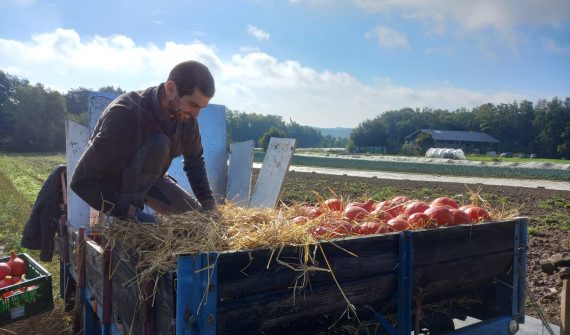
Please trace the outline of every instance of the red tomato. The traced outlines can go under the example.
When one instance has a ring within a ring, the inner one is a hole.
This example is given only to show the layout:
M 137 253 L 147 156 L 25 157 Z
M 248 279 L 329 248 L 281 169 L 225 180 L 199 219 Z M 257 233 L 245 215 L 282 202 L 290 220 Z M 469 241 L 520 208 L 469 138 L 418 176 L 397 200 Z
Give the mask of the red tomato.
M 448 207 L 442 206 L 438 206 L 436 207 L 431 207 L 424 212 L 430 219 L 434 221 L 437 226 L 454 225 L 454 220 L 453 215 Z
M 305 216 L 298 216 L 294 218 L 293 217 L 292 222 L 295 224 L 301 225 L 305 223 L 309 220 L 309 218 Z
M 467 214 L 463 211 L 459 209 L 452 208 L 450 210 L 454 218 L 454 224 L 456 225 L 460 224 L 467 223 L 471 222 Z
M 356 206 L 347 206 L 344 211 L 344 215 L 350 220 L 358 221 L 362 221 L 369 213 L 364 208 Z
M 491 217 L 487 210 L 483 208 L 476 206 L 472 206 L 464 210 L 471 222 L 477 222 L 491 220 Z
M 457 202 L 450 198 L 446 197 L 441 197 L 434 200 L 430 203 L 430 207 L 445 206 L 449 208 L 455 208 L 457 209 L 459 207 L 457 203 Z
M 335 211 L 343 211 L 344 209 L 343 201 L 337 198 L 332 198 L 325 201 L 324 202 L 324 206 L 329 209 Z
M 414 213 L 409 216 L 408 220 L 407 220 L 409 225 L 414 228 L 428 228 L 430 225 L 430 218 L 427 214 L 423 213 Z
M 404 207 L 403 214 L 409 216 L 415 213 L 422 213 L 430 207 L 426 202 L 420 201 L 414 201 L 409 203 Z
M 389 220 L 387 224 L 393 229 L 396 231 L 401 231 L 409 229 L 410 227 L 409 223 L 405 220 L 401 218 L 397 217 L 390 220 Z

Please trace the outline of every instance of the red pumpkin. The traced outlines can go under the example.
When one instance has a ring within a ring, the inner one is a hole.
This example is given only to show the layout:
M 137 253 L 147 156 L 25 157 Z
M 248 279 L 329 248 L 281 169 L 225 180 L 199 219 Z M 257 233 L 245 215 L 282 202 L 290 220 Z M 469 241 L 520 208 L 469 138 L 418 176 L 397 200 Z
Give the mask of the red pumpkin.
M 375 217 L 379 220 L 385 222 L 386 222 L 393 218 L 395 216 L 393 216 L 385 210 L 384 210 L 380 207 L 376 207 L 376 209 L 370 213 L 371 215 Z
M 349 203 L 346 207 L 356 206 L 360 207 L 364 209 L 368 212 L 371 212 L 374 208 L 374 200 L 372 199 L 370 199 L 365 202 L 355 202 Z
M 426 202 L 420 201 L 415 201 L 408 203 L 404 208 L 403 213 L 407 216 L 409 216 L 415 213 L 422 213 L 430 207 Z
M 452 208 L 450 210 L 454 218 L 454 224 L 456 225 L 460 224 L 467 223 L 471 222 L 467 214 L 463 211 L 459 209 Z
M 11 270 L 8 264 L 4 262 L 1 262 L 0 265 L 0 280 L 5 278 L 7 276 L 11 274 Z
M 336 211 L 342 211 L 344 210 L 344 206 L 343 201 L 337 198 L 332 198 L 327 200 L 323 202 L 323 204 L 325 208 L 328 208 L 329 210 Z
M 364 208 L 357 206 L 347 206 L 344 211 L 344 215 L 350 220 L 358 221 L 362 221 L 369 213 Z
M 368 221 L 370 222 L 365 222 L 360 224 L 358 227 L 358 233 L 362 235 L 376 234 L 380 234 L 388 232 L 388 230 L 385 224 L 381 222 L 375 221 Z
M 441 198 L 437 198 L 430 203 L 430 207 L 434 207 L 443 206 L 450 208 L 455 208 L 457 209 L 459 207 L 456 201 L 448 197 L 439 197 Z
M 437 226 L 441 226 L 452 225 L 454 224 L 454 219 L 452 214 L 448 207 L 442 206 L 438 206 L 436 207 L 431 207 L 424 212 Z
M 323 213 L 321 209 L 317 207 L 308 207 L 306 211 L 307 217 L 311 218 L 315 218 L 319 216 Z
M 11 251 L 10 254 L 10 259 L 6 262 L 10 268 L 11 270 L 11 274 L 15 276 L 21 276 L 25 274 L 27 269 L 27 266 L 24 260 L 20 258 L 16 255 L 15 251 Z
M 427 214 L 423 213 L 414 213 L 409 216 L 408 220 L 407 220 L 409 225 L 414 228 L 428 228 L 430 225 L 430 218 Z
M 397 217 L 388 221 L 388 226 L 389 226 L 395 231 L 401 231 L 406 230 L 410 228 L 410 226 L 408 222 L 402 218 L 398 217 Z
M 491 220 L 491 217 L 487 210 L 483 208 L 476 206 L 472 206 L 464 210 L 468 217 L 471 222 L 477 222 Z
M 308 217 L 304 216 L 298 216 L 292 219 L 293 224 L 302 225 L 308 221 L 309 219 Z

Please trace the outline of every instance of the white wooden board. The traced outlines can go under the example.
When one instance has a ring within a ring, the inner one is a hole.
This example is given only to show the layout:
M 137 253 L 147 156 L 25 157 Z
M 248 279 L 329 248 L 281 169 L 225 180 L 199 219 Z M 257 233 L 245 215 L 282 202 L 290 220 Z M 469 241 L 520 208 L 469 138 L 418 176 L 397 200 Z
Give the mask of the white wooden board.
M 226 132 L 225 105 L 210 104 L 200 112 L 198 120 L 204 152 L 204 158 L 209 182 L 216 200 L 220 203 L 225 197 L 226 193 L 228 152 Z M 167 173 L 174 177 L 182 187 L 192 194 L 189 182 L 183 169 L 182 157 L 177 157 L 172 163 Z
M 229 201 L 237 203 L 237 205 L 241 207 L 248 206 L 251 194 L 251 185 L 253 162 L 254 140 L 250 140 L 248 141 L 232 143 L 230 147 L 226 199 Z
M 255 188 L 248 207 L 262 207 L 273 208 L 276 206 L 284 179 L 292 158 L 295 147 L 295 139 L 277 138 L 271 138 Z
M 80 227 L 88 228 L 89 224 L 90 208 L 76 193 L 71 190 L 69 185 L 73 174 L 79 160 L 88 142 L 90 132 L 89 132 L 88 128 L 72 121 L 66 121 L 66 149 L 67 171 L 67 177 L 68 181 L 67 185 L 68 219 L 69 224 L 76 230 Z

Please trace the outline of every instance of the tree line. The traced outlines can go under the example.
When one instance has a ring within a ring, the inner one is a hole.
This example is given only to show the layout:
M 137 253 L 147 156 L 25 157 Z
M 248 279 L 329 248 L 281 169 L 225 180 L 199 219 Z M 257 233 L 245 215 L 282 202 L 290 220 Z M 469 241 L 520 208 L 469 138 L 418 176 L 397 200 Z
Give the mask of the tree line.
M 526 100 L 505 104 L 484 104 L 469 110 L 464 108 L 453 111 L 427 108 L 419 109 L 405 108 L 387 111 L 361 123 L 353 130 L 350 139 L 323 135 L 319 129 L 302 125 L 290 119 L 286 121 L 280 116 L 241 112 L 227 109 L 226 114 L 228 143 L 254 139 L 258 146 L 266 147 L 271 136 L 296 138 L 298 147 L 345 147 L 349 148 L 370 146 L 385 147 L 387 153 L 407 152 L 403 138 L 422 128 L 485 132 L 499 140 L 503 151 L 539 153 L 543 157 L 570 157 L 570 98 L 541 99 L 536 104 Z M 87 102 L 92 90 L 82 87 L 70 90 L 65 94 L 46 88 L 41 84 L 31 85 L 29 81 L 0 71 L 0 151 L 32 152 L 65 151 L 65 120 L 69 119 L 87 126 Z M 98 92 L 125 93 L 122 89 L 109 86 L 99 88 Z M 420 136 L 421 143 L 417 143 L 416 149 L 431 141 Z
M 0 150 L 18 152 L 38 152 L 61 151 L 65 150 L 65 119 L 71 120 L 86 126 L 88 122 L 88 99 L 93 90 L 82 87 L 70 90 L 65 94 L 45 88 L 42 84 L 31 85 L 27 80 L 6 73 L 0 70 Z M 327 135 L 323 136 L 320 131 L 312 127 L 300 125 L 292 120 L 285 122 L 281 116 L 273 115 L 250 114 L 231 110 L 226 110 L 227 129 L 229 142 L 251 140 L 255 140 L 258 145 L 266 147 L 271 136 L 297 138 L 297 147 L 345 147 L 348 140 Z M 123 89 L 110 86 L 100 88 L 96 91 L 120 94 L 125 93 Z
M 542 157 L 558 158 L 570 157 L 570 97 L 563 100 L 556 97 L 549 100 L 541 99 L 535 104 L 526 100 L 520 102 L 504 103 L 495 105 L 490 103 L 484 104 L 469 110 L 464 108 L 453 111 L 427 108 L 419 109 L 404 108 L 399 110 L 388 111 L 372 119 L 367 120 L 359 124 L 352 132 L 349 146 L 373 146 L 386 147 L 387 153 L 395 153 L 406 151 L 405 137 L 420 129 L 429 129 L 484 132 L 500 141 L 501 150 L 506 151 L 526 153 L 538 153 Z M 419 140 L 426 141 L 421 136 Z

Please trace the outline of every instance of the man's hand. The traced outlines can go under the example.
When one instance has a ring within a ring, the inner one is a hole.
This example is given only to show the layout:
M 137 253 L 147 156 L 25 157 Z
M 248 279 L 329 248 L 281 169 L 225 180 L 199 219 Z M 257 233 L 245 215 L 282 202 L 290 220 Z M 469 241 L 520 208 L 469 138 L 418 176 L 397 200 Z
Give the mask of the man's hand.
M 148 224 L 158 224 L 158 219 L 154 216 L 144 212 L 141 210 L 131 205 L 129 208 L 128 213 L 128 219 L 139 223 Z
M 201 201 L 202 211 L 211 211 L 216 209 L 216 204 L 214 199 L 209 199 L 211 200 L 206 200 L 202 202 Z

